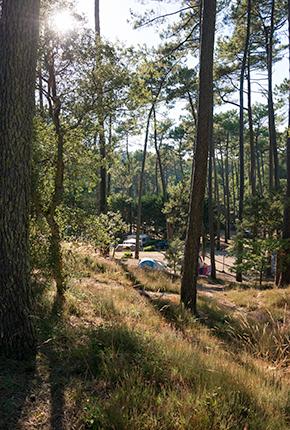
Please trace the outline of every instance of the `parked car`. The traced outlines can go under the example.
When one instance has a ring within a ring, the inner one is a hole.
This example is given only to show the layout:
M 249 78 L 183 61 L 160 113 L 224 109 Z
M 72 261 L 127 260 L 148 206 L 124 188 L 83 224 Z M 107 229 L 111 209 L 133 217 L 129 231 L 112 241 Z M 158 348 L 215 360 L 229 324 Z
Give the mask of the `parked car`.
M 149 242 L 150 241 L 150 237 L 148 235 L 144 234 L 140 234 L 139 238 L 141 246 L 143 247 L 146 246 Z M 136 234 L 130 234 L 132 235 L 127 235 L 126 240 L 125 238 L 124 243 L 128 241 L 129 240 L 135 240 L 136 242 Z
M 129 251 L 135 251 L 136 247 L 136 236 L 135 238 L 131 237 L 132 238 L 127 238 L 127 239 L 123 241 L 123 243 L 117 245 L 115 250 L 116 252 Z M 142 242 L 140 239 L 139 244 L 141 250 L 142 248 Z

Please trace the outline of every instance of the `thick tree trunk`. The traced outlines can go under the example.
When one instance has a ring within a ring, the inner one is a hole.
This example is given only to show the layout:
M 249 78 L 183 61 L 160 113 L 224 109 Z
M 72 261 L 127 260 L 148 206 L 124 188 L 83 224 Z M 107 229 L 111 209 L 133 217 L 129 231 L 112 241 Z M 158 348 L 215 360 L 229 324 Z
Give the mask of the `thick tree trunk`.
M 196 313 L 196 292 L 198 272 L 198 261 L 200 238 L 202 223 L 204 198 L 205 192 L 207 172 L 207 165 L 209 146 L 212 133 L 213 99 L 213 60 L 216 10 L 216 0 L 203 0 L 202 5 L 201 41 L 200 58 L 199 87 L 199 101 L 197 133 L 195 158 L 190 197 L 190 201 L 188 221 L 184 255 L 184 266 L 181 285 L 181 300 L 183 304 L 193 312 Z
M 281 264 L 281 272 L 279 285 L 282 286 L 290 285 L 290 89 L 289 92 L 288 121 L 287 144 L 287 186 L 285 203 L 284 212 L 284 221 L 283 234 L 282 236 L 285 242 L 285 247 Z M 288 35 L 289 57 L 289 79 L 290 77 L 290 0 L 288 0 Z
M 28 228 L 30 193 L 30 181 L 32 126 L 34 107 L 34 87 L 36 75 L 36 64 L 38 33 L 39 9 L 39 0 L 3 0 L 2 5 L 2 10 L 0 32 L 0 135 L 0 320 L 0 354 L 18 359 L 27 358 L 35 352 L 35 336 L 31 316 L 31 296 L 29 274 L 30 270 L 29 263 Z
M 243 58 L 241 67 L 240 80 L 240 90 L 239 88 L 240 96 L 239 129 L 239 148 L 240 168 L 240 172 L 239 205 L 239 221 L 241 224 L 243 220 L 244 204 L 244 169 L 245 171 L 244 162 L 244 82 L 246 65 L 248 53 L 249 45 L 250 34 L 251 18 L 251 0 L 247 0 L 247 26 Z M 240 240 L 237 253 L 237 261 L 238 265 L 242 265 L 242 256 L 243 250 L 242 243 Z M 242 273 L 240 268 L 237 268 L 236 279 L 240 283 L 242 280 Z

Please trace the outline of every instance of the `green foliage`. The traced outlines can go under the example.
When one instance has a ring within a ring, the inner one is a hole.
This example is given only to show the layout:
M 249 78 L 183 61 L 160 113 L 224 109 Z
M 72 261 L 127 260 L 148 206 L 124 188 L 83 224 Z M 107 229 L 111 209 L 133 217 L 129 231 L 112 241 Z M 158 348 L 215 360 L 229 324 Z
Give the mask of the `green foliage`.
M 264 239 L 258 238 L 246 238 L 243 236 L 243 232 L 239 232 L 235 237 L 233 245 L 230 249 L 230 254 L 236 256 L 240 255 L 240 250 L 243 249 L 240 262 L 237 258 L 232 269 L 235 271 L 239 270 L 246 275 L 260 276 L 260 283 L 265 272 L 271 269 L 272 259 L 272 255 L 277 252 L 281 245 L 281 241 L 272 237 Z
M 123 257 L 123 258 L 127 259 L 132 258 L 133 255 L 132 252 L 128 251 L 126 252 L 124 252 Z
M 189 181 L 181 181 L 176 184 L 171 184 L 168 188 L 169 198 L 165 205 L 164 212 L 166 216 L 168 221 L 174 226 L 174 234 L 179 237 L 184 238 L 186 229 L 187 216 L 189 204 Z
M 127 226 L 123 220 L 121 214 L 119 213 L 108 212 L 108 213 L 97 216 L 89 216 L 87 223 L 87 237 L 101 253 L 103 255 L 108 255 L 109 251 L 110 245 L 116 246 L 119 241 L 121 237 L 127 230 Z
M 181 239 L 176 238 L 170 242 L 168 248 L 166 252 L 166 258 L 168 262 L 168 266 L 173 269 L 174 273 L 180 272 L 182 267 L 183 262 L 184 250 L 184 243 Z

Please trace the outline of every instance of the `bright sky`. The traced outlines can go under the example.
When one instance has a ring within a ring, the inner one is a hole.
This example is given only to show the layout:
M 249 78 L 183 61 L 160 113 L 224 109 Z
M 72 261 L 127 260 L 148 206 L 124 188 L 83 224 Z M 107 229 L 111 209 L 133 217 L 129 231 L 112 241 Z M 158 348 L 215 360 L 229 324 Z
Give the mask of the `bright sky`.
M 130 45 L 144 44 L 153 45 L 159 37 L 152 27 L 138 30 L 133 29 L 132 23 L 127 23 L 130 18 L 130 9 L 135 12 L 139 12 L 146 9 L 151 1 L 147 1 L 147 6 L 142 5 L 140 1 L 136 0 L 100 0 L 100 23 L 102 36 L 112 41 L 117 40 L 117 39 Z M 94 27 L 94 0 L 77 0 L 79 10 L 85 14 L 91 27 Z M 156 15 L 165 8 L 155 2 Z M 167 5 L 167 9 L 176 10 L 176 5 Z

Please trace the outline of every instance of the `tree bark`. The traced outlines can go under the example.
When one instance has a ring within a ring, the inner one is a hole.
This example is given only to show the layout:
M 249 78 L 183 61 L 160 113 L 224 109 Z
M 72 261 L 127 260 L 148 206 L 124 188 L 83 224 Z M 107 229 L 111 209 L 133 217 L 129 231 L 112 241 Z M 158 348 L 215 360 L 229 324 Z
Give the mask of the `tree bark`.
M 251 0 L 247 0 L 247 25 L 245 42 L 243 58 L 241 67 L 240 80 L 240 90 L 239 88 L 240 96 L 239 123 L 239 147 L 240 169 L 240 177 L 239 200 L 239 219 L 240 225 L 243 221 L 244 203 L 244 169 L 245 171 L 244 162 L 244 81 L 246 65 L 248 53 L 250 35 L 251 17 Z M 240 245 L 238 246 L 237 257 L 237 262 L 240 266 L 242 263 L 242 256 L 243 250 L 241 241 L 239 241 Z M 241 283 L 242 280 L 242 273 L 239 267 L 236 274 L 236 280 Z
M 216 280 L 216 274 L 215 253 L 215 245 L 214 222 L 214 218 L 213 195 L 213 165 L 214 147 L 214 143 L 211 135 L 209 154 L 209 161 L 208 184 L 208 201 L 209 223 L 210 245 L 211 274 L 211 278 Z
M 227 133 L 226 145 L 225 170 L 225 182 L 226 202 L 226 210 L 227 216 L 226 214 L 227 222 L 227 226 L 226 224 L 227 230 L 227 237 L 229 241 L 231 236 L 230 231 L 230 227 L 231 223 L 230 216 L 230 198 L 229 177 L 229 133 Z
M 274 109 L 273 94 L 272 70 L 273 58 L 273 48 L 274 26 L 275 4 L 275 0 L 272 0 L 271 15 L 271 21 L 270 28 L 266 27 L 265 26 L 266 47 L 267 59 L 268 81 L 268 117 L 269 137 L 270 141 L 269 154 L 269 188 L 272 192 L 274 187 L 276 192 L 279 188 L 279 167 L 278 162 L 277 141 L 275 119 Z M 273 185 L 273 175 L 274 177 L 274 186 Z
M 220 250 L 220 217 L 221 213 L 220 206 L 220 201 L 219 188 L 218 179 L 216 162 L 215 151 L 213 151 L 213 165 L 214 173 L 215 193 L 215 205 L 217 209 L 217 219 L 216 217 L 217 225 L 217 238 L 216 249 L 219 250 Z
M 135 259 L 139 259 L 140 243 L 141 224 L 142 212 L 142 200 L 144 180 L 145 167 L 147 152 L 148 141 L 149 135 L 150 123 L 154 108 L 154 103 L 153 103 L 149 111 L 147 120 L 145 137 L 141 169 L 139 182 L 138 199 L 137 219 L 136 236 L 135 255 Z
M 250 152 L 250 176 L 251 192 L 253 197 L 255 197 L 256 193 L 256 158 L 255 141 L 254 137 L 253 118 L 252 112 L 251 89 L 251 73 L 250 54 L 248 54 L 248 63 L 247 67 L 248 71 L 248 112 L 249 130 Z
M 61 102 L 57 92 L 54 58 L 54 53 L 51 49 L 46 56 L 46 63 L 49 79 L 48 98 L 50 115 L 54 126 L 57 143 L 57 151 L 54 182 L 54 189 L 51 201 L 46 214 L 46 218 L 50 228 L 50 260 L 53 277 L 55 281 L 58 294 L 62 296 L 65 290 L 63 272 L 63 263 L 61 245 L 61 240 L 60 229 L 56 217 L 56 211 L 62 202 L 64 187 L 63 183 L 64 179 L 64 135 L 60 120 Z
M 289 97 L 288 116 L 287 144 L 286 150 L 287 154 L 287 183 L 286 196 L 284 210 L 284 221 L 283 232 L 282 236 L 285 242 L 285 247 L 283 255 L 284 258 L 281 263 L 280 280 L 279 284 L 282 288 L 282 286 L 290 285 L 290 258 L 289 260 L 290 252 L 290 89 L 288 96 Z M 289 58 L 289 79 L 290 77 L 290 0 L 288 0 L 288 36 Z
M 35 335 L 31 318 L 31 301 L 28 232 L 30 194 L 32 123 L 34 112 L 34 88 L 36 76 L 36 67 L 39 15 L 39 0 L 3 0 L 0 33 L 0 145 L 0 299 L 0 354 L 5 356 L 19 359 L 26 358 L 34 354 L 36 344 Z
M 202 5 L 201 41 L 200 58 L 199 87 L 199 100 L 198 119 L 195 158 L 191 189 L 188 221 L 184 255 L 184 267 L 181 285 L 181 300 L 185 307 L 196 313 L 196 292 L 198 272 L 198 261 L 200 238 L 202 224 L 203 208 L 206 182 L 209 145 L 212 133 L 213 111 L 213 64 L 216 4 L 216 0 L 203 0 Z

